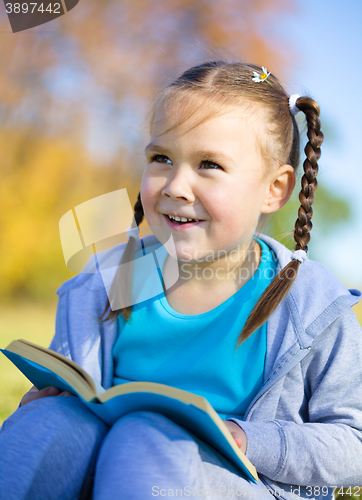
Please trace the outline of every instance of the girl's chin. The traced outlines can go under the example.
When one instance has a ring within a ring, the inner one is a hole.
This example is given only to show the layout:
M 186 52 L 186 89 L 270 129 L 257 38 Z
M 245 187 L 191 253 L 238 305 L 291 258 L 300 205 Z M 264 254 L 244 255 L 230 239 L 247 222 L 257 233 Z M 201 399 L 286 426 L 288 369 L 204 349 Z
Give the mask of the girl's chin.
M 196 251 L 192 251 L 191 249 L 180 251 L 177 247 L 177 245 L 175 245 L 176 249 L 176 253 L 177 259 L 179 262 L 190 263 L 195 263 L 204 261 L 208 261 L 212 260 L 210 254 L 209 255 L 204 253 L 197 250 Z

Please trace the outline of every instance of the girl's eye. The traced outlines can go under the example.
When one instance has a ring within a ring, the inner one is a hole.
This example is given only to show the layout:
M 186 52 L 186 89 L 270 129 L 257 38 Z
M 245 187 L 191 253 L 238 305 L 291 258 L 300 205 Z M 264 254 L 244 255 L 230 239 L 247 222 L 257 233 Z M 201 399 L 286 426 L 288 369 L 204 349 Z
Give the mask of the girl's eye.
M 172 162 L 168 157 L 164 155 L 156 154 L 151 157 L 151 162 L 164 163 L 172 164 Z M 214 162 L 207 160 L 206 160 L 201 163 L 202 167 L 203 166 L 207 169 L 224 169 Z
M 170 159 L 167 156 L 161 155 L 158 154 L 151 157 L 151 162 L 165 163 L 169 162 L 172 163 Z
M 222 167 L 215 163 L 211 161 L 207 160 L 202 162 L 202 165 L 206 166 L 207 169 L 210 169 L 207 167 L 211 167 L 211 169 L 215 169 L 219 168 L 222 169 Z

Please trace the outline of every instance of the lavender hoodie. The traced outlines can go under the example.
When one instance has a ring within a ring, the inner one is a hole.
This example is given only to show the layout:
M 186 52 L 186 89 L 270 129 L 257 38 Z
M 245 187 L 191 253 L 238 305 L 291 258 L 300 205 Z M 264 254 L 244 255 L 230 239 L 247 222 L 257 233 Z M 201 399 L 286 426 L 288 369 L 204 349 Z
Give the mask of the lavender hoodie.
M 277 498 L 288 499 L 299 497 L 311 499 L 333 498 L 333 490 L 321 487 L 362 486 L 362 330 L 351 307 L 359 301 L 362 294 L 359 290 L 345 288 L 325 266 L 309 259 L 300 266 L 297 277 L 290 292 L 269 318 L 267 324 L 267 351 L 264 382 L 259 392 L 248 408 L 243 420 L 231 419 L 244 429 L 248 441 L 246 455 L 255 466 L 261 479 Z M 55 334 L 50 347 L 77 362 L 106 389 L 112 386 L 113 368 L 112 349 L 117 337 L 117 322 L 110 324 L 99 323 L 97 319 L 103 311 L 106 299 L 106 292 L 100 275 L 89 264 L 82 273 L 64 283 L 58 290 L 59 299 Z M 275 252 L 279 272 L 290 260 L 291 251 L 271 237 L 259 235 Z M 107 261 L 114 265 L 119 263 L 125 243 L 99 255 L 99 265 Z M 143 239 L 146 253 L 150 253 L 161 245 L 153 234 Z M 136 250 L 142 248 L 138 240 Z

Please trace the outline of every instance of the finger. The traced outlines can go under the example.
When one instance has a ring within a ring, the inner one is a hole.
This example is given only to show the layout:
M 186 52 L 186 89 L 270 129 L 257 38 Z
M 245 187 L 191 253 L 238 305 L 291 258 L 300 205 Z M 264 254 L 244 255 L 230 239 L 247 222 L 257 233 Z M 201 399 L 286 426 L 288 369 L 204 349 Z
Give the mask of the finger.
M 242 441 L 236 434 L 232 433 L 232 435 L 238 447 L 241 448 L 243 443 L 242 442 Z
M 60 390 L 55 387 L 51 386 L 43 389 L 39 391 L 36 387 L 31 388 L 29 392 L 24 395 L 21 401 L 21 406 L 35 400 L 45 397 L 53 396 L 58 395 L 59 391 Z
M 60 396 L 75 396 L 75 395 L 67 391 L 63 391 L 63 392 L 58 395 Z

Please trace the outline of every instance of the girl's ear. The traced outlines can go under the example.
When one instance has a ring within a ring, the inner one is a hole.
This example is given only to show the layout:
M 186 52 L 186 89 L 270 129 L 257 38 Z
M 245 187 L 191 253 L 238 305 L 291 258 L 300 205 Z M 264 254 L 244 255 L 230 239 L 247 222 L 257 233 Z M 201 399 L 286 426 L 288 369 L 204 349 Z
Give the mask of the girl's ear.
M 295 171 L 291 165 L 286 164 L 279 167 L 277 171 L 273 175 L 270 181 L 268 193 L 261 208 L 261 213 L 270 213 L 275 212 L 284 206 L 289 199 L 295 186 Z

